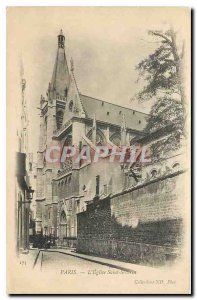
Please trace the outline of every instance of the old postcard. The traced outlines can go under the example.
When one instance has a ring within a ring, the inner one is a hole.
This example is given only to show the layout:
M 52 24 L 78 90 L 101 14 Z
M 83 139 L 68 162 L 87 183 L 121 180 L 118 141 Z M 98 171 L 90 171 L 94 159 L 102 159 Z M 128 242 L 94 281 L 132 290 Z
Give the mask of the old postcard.
M 178 7 L 7 7 L 7 293 L 12 294 L 191 294 L 191 227 L 190 149 L 191 71 L 191 12 L 189 8 Z

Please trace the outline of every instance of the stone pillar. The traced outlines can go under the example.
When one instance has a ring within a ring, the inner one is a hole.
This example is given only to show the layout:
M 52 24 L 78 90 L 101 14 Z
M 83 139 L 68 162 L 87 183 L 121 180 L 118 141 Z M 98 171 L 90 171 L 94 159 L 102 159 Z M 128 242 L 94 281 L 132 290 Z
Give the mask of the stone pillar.
M 82 141 L 82 138 L 85 134 L 85 126 L 84 122 L 76 120 L 74 120 L 72 126 L 72 145 L 75 145 L 73 146 L 78 147 L 80 141 Z
M 22 252 L 27 252 L 29 249 L 29 221 L 30 205 L 31 201 L 27 199 L 27 193 L 24 189 L 22 199 L 22 201 L 20 201 L 20 207 L 19 216 L 20 220 L 19 224 L 20 228 L 20 248 Z
M 95 146 L 96 144 L 96 133 L 97 129 L 96 122 L 96 117 L 94 113 L 93 123 L 92 130 L 92 142 Z
M 128 145 L 130 145 L 130 134 L 131 133 L 127 132 L 126 137 L 126 145 L 130 146 Z
M 51 142 L 52 144 L 52 139 L 54 131 L 55 130 L 57 129 L 56 122 L 56 109 L 55 104 L 54 106 L 52 102 L 51 105 L 48 106 L 48 110 L 47 127 L 47 146 L 50 146 Z
M 107 142 L 108 141 L 110 137 L 110 130 L 109 126 L 108 126 L 105 131 L 106 137 Z
M 44 132 L 45 130 L 44 125 L 45 127 L 44 122 L 44 118 L 42 114 L 40 116 L 40 127 L 39 142 L 39 151 L 42 151 L 44 146 Z
M 45 184 L 45 192 L 46 204 L 51 204 L 52 202 L 52 169 L 47 169 L 45 172 L 45 179 L 46 177 Z
M 126 127 L 125 116 L 124 113 L 122 118 L 121 133 L 121 146 L 125 146 L 126 144 L 126 133 L 127 135 L 126 131 Z

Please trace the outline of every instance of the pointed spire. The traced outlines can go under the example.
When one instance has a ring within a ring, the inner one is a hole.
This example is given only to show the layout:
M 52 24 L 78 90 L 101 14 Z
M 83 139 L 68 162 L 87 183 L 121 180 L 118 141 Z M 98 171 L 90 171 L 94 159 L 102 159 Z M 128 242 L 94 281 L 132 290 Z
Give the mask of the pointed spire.
M 24 69 L 22 56 L 21 54 L 20 61 L 20 70 L 21 84 L 22 91 L 23 93 L 26 87 L 26 81 L 24 77 Z
M 57 96 L 66 97 L 67 91 L 68 91 L 69 81 L 69 73 L 65 52 L 65 37 L 61 29 L 59 36 L 58 34 L 58 46 L 55 64 L 54 66 L 50 87 L 50 93 L 49 93 L 51 98 L 56 98 Z
M 126 131 L 126 126 L 125 115 L 123 112 L 122 116 L 122 120 L 121 129 L 122 131 Z
M 124 146 L 126 145 L 126 126 L 125 115 L 123 112 L 122 117 L 121 132 L 121 145 Z
M 96 144 L 96 132 L 97 128 L 96 123 L 96 116 L 94 113 L 93 119 L 92 134 L 92 142 L 95 146 Z
M 20 62 L 20 67 L 21 85 L 21 89 L 22 93 L 21 94 L 22 98 L 21 103 L 21 144 L 20 148 L 21 147 L 20 151 L 26 153 L 28 153 L 28 122 L 29 124 L 28 117 L 28 113 L 26 99 L 25 91 L 26 85 L 26 81 L 24 77 L 24 69 L 22 57 L 21 55 Z
M 96 114 L 94 114 L 93 117 L 93 124 L 92 129 L 96 129 Z
M 64 118 L 64 123 L 65 123 L 70 119 L 71 115 L 71 114 L 77 116 L 81 117 L 85 117 L 85 113 L 80 96 L 73 71 L 71 71 L 70 74 L 69 81 L 69 85 L 68 90 L 67 99 L 69 114 L 66 112 L 65 111 Z M 71 104 L 71 100 L 73 103 L 73 109 L 70 109 L 69 106 L 70 102 Z
M 113 179 L 111 176 L 108 184 L 108 193 L 111 194 L 112 193 Z

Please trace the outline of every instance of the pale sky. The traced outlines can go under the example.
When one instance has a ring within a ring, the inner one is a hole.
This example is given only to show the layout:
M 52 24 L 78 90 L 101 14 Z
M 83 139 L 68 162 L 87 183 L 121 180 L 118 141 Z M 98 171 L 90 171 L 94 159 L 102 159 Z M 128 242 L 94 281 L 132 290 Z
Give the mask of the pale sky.
M 190 13 L 187 9 L 167 8 L 111 8 L 79 8 L 69 7 L 59 8 L 55 7 L 47 8 L 20 7 L 8 9 L 8 39 L 7 43 L 8 49 L 8 70 L 13 69 L 13 72 L 8 72 L 12 83 L 11 88 L 15 90 L 14 106 L 18 107 L 20 102 L 20 69 L 19 58 L 22 53 L 26 82 L 27 80 L 26 95 L 29 112 L 29 151 L 36 153 L 38 144 L 39 126 L 39 103 L 41 94 L 46 95 L 48 84 L 51 79 L 57 48 L 57 36 L 61 28 L 65 35 L 65 40 L 67 60 L 69 67 L 71 56 L 74 61 L 74 71 L 78 87 L 81 93 L 100 99 L 133 108 L 142 111 L 149 112 L 151 103 L 144 104 L 129 101 L 140 87 L 136 82 L 138 74 L 135 70 L 136 64 L 150 53 L 157 45 L 152 37 L 147 35 L 147 29 L 165 29 L 172 24 L 181 34 L 184 30 L 183 18 Z

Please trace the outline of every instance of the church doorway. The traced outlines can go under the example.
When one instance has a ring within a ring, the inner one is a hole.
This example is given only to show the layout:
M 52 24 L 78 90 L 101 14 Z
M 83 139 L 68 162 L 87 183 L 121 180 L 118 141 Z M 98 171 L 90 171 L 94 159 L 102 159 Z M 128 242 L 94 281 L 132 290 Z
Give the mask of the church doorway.
M 59 238 L 62 242 L 63 244 L 63 240 L 67 238 L 67 219 L 65 211 L 63 210 L 61 213 L 60 217 L 59 232 Z

